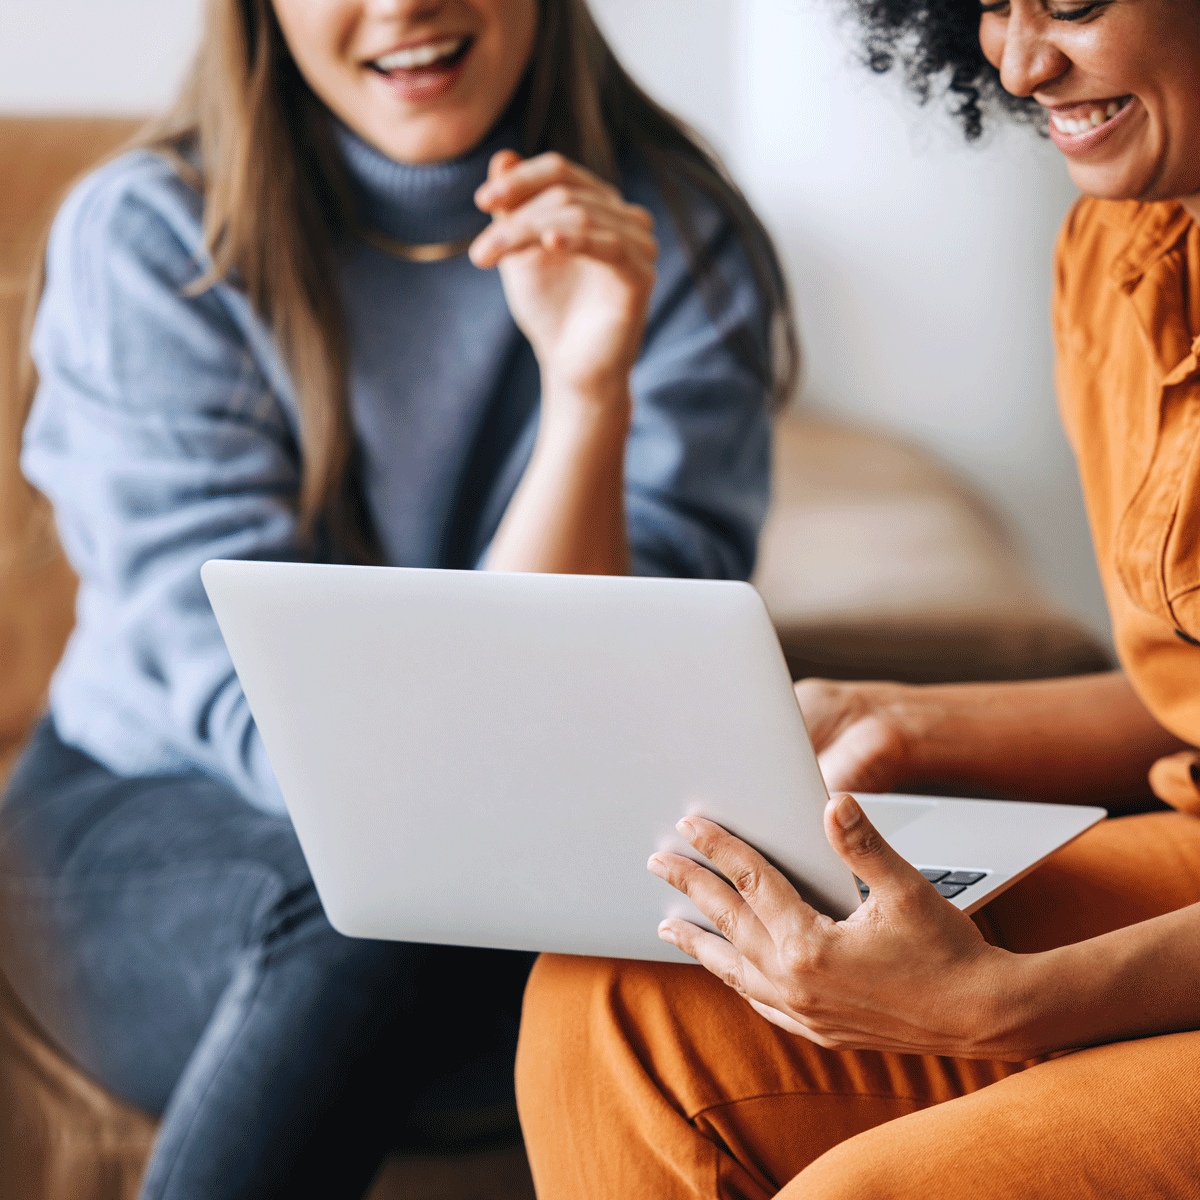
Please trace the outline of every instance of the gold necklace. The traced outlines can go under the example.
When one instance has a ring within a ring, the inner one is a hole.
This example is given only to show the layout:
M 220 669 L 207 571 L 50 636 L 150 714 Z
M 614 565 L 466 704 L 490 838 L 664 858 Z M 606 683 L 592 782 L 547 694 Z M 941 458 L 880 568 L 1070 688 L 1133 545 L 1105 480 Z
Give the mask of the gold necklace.
M 386 236 L 374 230 L 363 228 L 359 232 L 363 238 L 378 249 L 394 257 L 410 262 L 427 263 L 444 261 L 464 254 L 475 239 L 475 235 L 447 242 L 420 244 L 406 243 Z

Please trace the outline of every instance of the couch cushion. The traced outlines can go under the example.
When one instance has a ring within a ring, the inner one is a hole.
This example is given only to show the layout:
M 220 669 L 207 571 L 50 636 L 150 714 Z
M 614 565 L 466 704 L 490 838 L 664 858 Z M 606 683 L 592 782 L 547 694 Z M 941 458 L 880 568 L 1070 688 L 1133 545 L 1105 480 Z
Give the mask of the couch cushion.
M 20 1005 L 5 980 L 0 976 L 0 1155 L 0 1196 L 38 1200 L 134 1200 L 155 1132 L 155 1123 L 146 1115 L 116 1099 L 66 1060 L 52 1045 Z
M 818 675 L 833 678 L 884 678 L 914 683 L 1035 678 L 1106 670 L 1112 663 L 1106 650 L 1091 633 L 1053 608 L 1041 593 L 999 518 L 966 484 L 924 452 L 892 438 L 801 414 L 788 414 L 776 426 L 773 504 L 763 536 L 755 581 L 774 620 L 793 676 Z
M 5 183 L 0 192 L 0 279 L 25 279 L 46 226 L 69 183 L 134 135 L 141 122 L 127 119 L 60 117 L 30 117 L 0 116 L 0 177 Z

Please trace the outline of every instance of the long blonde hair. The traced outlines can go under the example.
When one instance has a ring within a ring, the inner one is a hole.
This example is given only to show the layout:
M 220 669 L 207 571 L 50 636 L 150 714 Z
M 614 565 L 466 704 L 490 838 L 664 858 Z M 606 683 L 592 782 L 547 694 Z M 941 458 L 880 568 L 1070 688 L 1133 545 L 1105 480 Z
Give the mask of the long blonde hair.
M 204 234 L 212 267 L 192 288 L 196 291 L 221 280 L 235 281 L 273 332 L 293 380 L 299 410 L 302 469 L 297 511 L 306 537 L 330 536 L 364 562 L 378 555 L 362 492 L 350 412 L 348 357 L 344 321 L 333 280 L 332 250 L 351 225 L 348 190 L 326 110 L 301 76 L 286 45 L 270 0 L 208 0 L 204 38 L 191 71 L 172 110 L 142 130 L 133 144 L 167 155 L 203 198 Z M 791 391 L 797 374 L 798 352 L 786 284 L 768 235 L 721 165 L 692 132 L 648 97 L 620 66 L 588 11 L 586 0 L 542 0 L 536 48 L 515 103 L 522 105 L 526 153 L 555 150 L 613 183 L 619 183 L 618 159 L 627 150 L 640 155 L 653 172 L 691 260 L 692 271 L 715 318 L 726 305 L 728 287 L 697 235 L 686 193 L 689 187 L 709 196 L 729 218 L 745 250 L 772 324 L 772 346 L 767 363 L 746 329 L 728 334 L 732 352 L 782 399 Z M 31 290 L 27 329 L 41 289 L 40 279 Z M 31 404 L 36 379 L 28 363 L 26 399 Z

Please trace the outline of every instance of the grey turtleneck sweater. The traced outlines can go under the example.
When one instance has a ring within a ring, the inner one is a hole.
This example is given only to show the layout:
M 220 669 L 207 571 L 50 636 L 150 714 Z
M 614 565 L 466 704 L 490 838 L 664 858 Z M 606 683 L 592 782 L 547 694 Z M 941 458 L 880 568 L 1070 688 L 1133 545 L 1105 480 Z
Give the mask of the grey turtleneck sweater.
M 295 507 L 300 471 L 295 394 L 269 333 L 238 290 L 223 283 L 197 296 L 185 291 L 206 265 L 199 198 L 163 159 L 136 151 L 92 174 L 69 196 L 56 221 L 47 258 L 47 284 L 33 339 L 40 386 L 25 436 L 23 469 L 54 505 L 64 546 L 81 579 L 77 626 L 52 685 L 51 706 L 59 735 L 117 772 L 129 775 L 197 767 L 226 779 L 253 803 L 277 812 L 282 799 L 200 581 L 199 566 L 212 557 L 299 558 Z M 497 272 L 479 271 L 464 257 L 429 265 L 401 261 L 356 238 L 339 251 L 339 281 L 349 337 L 354 428 L 361 447 L 367 498 L 387 562 L 396 565 L 470 568 L 480 562 L 528 460 L 536 431 L 540 383 L 534 355 L 509 315 Z M 765 388 L 731 353 L 722 335 L 740 326 L 766 357 L 765 318 L 741 249 L 721 214 L 697 200 L 696 222 L 732 288 L 718 321 L 693 286 L 679 240 L 649 174 L 637 160 L 623 163 L 623 192 L 655 214 L 661 253 L 643 351 L 633 375 L 634 416 L 626 453 L 626 500 L 633 567 L 640 574 L 747 578 L 767 501 L 769 426 Z M 404 242 L 448 241 L 476 233 L 487 223 L 471 200 L 493 151 L 513 142 L 501 132 L 461 160 L 426 166 L 398 165 L 341 128 L 338 132 L 361 224 Z

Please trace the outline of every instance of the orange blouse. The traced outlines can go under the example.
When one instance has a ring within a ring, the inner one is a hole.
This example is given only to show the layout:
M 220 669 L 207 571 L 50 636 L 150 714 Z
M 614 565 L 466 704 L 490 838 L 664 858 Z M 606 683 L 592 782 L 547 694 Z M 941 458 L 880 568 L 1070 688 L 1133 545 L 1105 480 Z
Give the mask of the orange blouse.
M 1117 654 L 1136 693 L 1163 727 L 1193 746 L 1200 746 L 1200 335 L 1200 229 L 1179 203 L 1109 202 L 1083 198 L 1072 210 L 1059 237 L 1054 315 L 1059 399 L 1063 421 L 1076 453 L 1100 571 L 1112 617 Z

